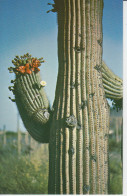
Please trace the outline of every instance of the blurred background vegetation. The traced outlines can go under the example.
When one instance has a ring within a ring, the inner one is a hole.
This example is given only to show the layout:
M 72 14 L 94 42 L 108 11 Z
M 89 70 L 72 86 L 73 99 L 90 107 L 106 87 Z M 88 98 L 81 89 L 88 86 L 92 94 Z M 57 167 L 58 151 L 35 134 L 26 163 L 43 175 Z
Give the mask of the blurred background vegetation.
M 31 137 L 27 132 L 22 132 L 17 126 L 17 132 L 7 131 L 4 125 L 3 128 L 0 132 L 0 194 L 47 194 L 48 192 L 48 144 L 40 144 L 35 141 Z M 109 190 L 109 194 L 122 194 L 122 163 L 121 156 L 122 152 L 121 148 L 122 144 L 121 142 L 122 134 L 122 111 L 117 112 L 111 109 L 110 123 L 109 140 L 109 165 L 110 175 Z

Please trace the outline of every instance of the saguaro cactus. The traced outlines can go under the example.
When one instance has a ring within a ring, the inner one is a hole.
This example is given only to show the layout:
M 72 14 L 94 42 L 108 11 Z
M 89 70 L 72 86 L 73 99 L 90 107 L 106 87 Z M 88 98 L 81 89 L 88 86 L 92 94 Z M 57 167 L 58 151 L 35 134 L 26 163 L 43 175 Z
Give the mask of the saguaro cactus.
M 55 97 L 52 112 L 49 108 L 49 104 L 45 94 L 44 89 L 39 87 L 40 83 L 39 74 L 37 69 L 40 62 L 36 60 L 38 62 L 36 66 L 34 64 L 34 58 L 27 56 L 25 60 L 30 61 L 22 65 L 24 63 L 18 59 L 19 66 L 12 70 L 17 73 L 16 80 L 13 88 L 10 87 L 13 91 L 15 95 L 15 100 L 24 123 L 29 132 L 37 141 L 44 142 L 49 142 L 49 194 L 108 194 L 108 142 L 109 120 L 109 107 L 106 99 L 112 91 L 114 100 L 118 93 L 114 94 L 112 82 L 113 75 L 111 75 L 111 82 L 107 82 L 105 77 L 103 77 L 105 70 L 102 65 L 102 24 L 103 0 L 54 0 L 53 8 L 52 11 L 57 11 L 58 19 L 58 53 L 59 67 Z M 17 66 L 17 60 L 13 62 Z M 121 87 L 117 90 L 121 91 Z M 106 90 L 109 89 L 110 93 Z
M 108 187 L 108 140 L 109 118 L 109 110 L 105 95 L 104 89 L 102 83 L 102 74 L 99 69 L 102 62 L 102 19 L 103 1 L 99 0 L 95 1 L 86 0 L 88 1 L 68 1 L 64 0 L 62 5 L 55 1 L 58 15 L 58 33 L 59 69 L 56 95 L 54 105 L 55 110 L 53 117 L 52 128 L 50 131 L 50 135 L 49 150 L 50 154 L 49 187 L 49 193 L 57 193 L 86 194 L 107 193 Z

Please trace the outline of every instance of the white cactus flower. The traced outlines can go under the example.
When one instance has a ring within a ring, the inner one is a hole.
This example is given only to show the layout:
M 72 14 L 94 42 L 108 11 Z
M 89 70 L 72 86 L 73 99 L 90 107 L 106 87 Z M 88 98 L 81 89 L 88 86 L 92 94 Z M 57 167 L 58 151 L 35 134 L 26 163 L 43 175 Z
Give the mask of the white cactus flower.
M 42 87 L 46 86 L 47 83 L 45 81 L 41 81 L 40 84 Z

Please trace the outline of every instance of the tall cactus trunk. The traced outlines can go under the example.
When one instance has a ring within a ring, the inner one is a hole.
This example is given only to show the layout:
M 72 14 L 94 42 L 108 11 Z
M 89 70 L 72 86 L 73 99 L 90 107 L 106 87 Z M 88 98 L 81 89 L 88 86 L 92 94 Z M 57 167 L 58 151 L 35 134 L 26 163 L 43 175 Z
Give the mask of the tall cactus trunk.
M 108 194 L 108 141 L 109 119 L 109 110 L 105 95 L 104 89 L 102 83 L 102 76 L 101 69 L 98 68 L 102 63 L 102 24 L 103 0 L 62 0 L 60 1 L 56 0 L 55 3 L 58 10 L 58 53 L 59 67 L 54 107 L 53 119 L 50 131 L 49 150 L 49 194 Z

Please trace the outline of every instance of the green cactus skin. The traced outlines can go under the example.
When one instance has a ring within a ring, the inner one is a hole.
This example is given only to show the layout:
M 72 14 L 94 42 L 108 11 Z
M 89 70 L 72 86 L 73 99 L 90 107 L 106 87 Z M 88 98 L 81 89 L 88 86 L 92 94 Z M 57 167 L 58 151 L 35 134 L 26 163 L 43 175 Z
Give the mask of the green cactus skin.
M 103 1 L 101 0 L 89 1 L 63 0 L 61 7 L 55 0 L 58 16 L 58 48 L 59 70 L 54 105 L 55 111 L 54 109 L 53 119 L 50 132 L 49 149 L 49 194 L 107 194 L 108 190 L 108 141 L 109 119 L 109 110 L 105 95 L 104 89 L 102 83 L 102 73 L 97 71 L 94 66 L 102 64 L 102 19 Z
M 106 97 L 109 98 L 113 99 L 118 100 L 123 98 L 123 83 L 122 79 L 121 79 L 117 76 L 108 68 L 104 62 L 102 64 L 102 77 L 104 89 L 105 89 Z
M 58 76 L 52 115 L 49 116 L 49 103 L 43 88 L 36 87 L 40 84 L 40 78 L 39 73 L 26 74 L 16 78 L 14 89 L 16 103 L 23 121 L 26 128 L 33 138 L 40 142 L 44 143 L 49 142 L 49 194 L 107 194 L 109 185 L 108 154 L 108 142 L 109 120 L 109 107 L 106 98 L 118 99 L 122 97 L 122 80 L 113 74 L 107 67 L 105 63 L 102 64 L 102 39 L 103 41 L 102 28 L 103 0 L 54 0 L 55 3 L 52 10 L 53 12 L 57 11 L 58 19 L 58 57 L 59 65 Z
M 24 75 L 19 75 L 16 77 L 16 81 L 14 85 L 14 89 L 15 99 L 20 114 L 24 124 L 26 128 L 33 138 L 38 141 L 43 143 L 47 143 L 49 139 L 49 103 L 47 97 L 43 88 L 39 88 L 40 82 L 41 81 L 40 77 L 40 73 L 33 73 L 29 75 L 28 74 Z

